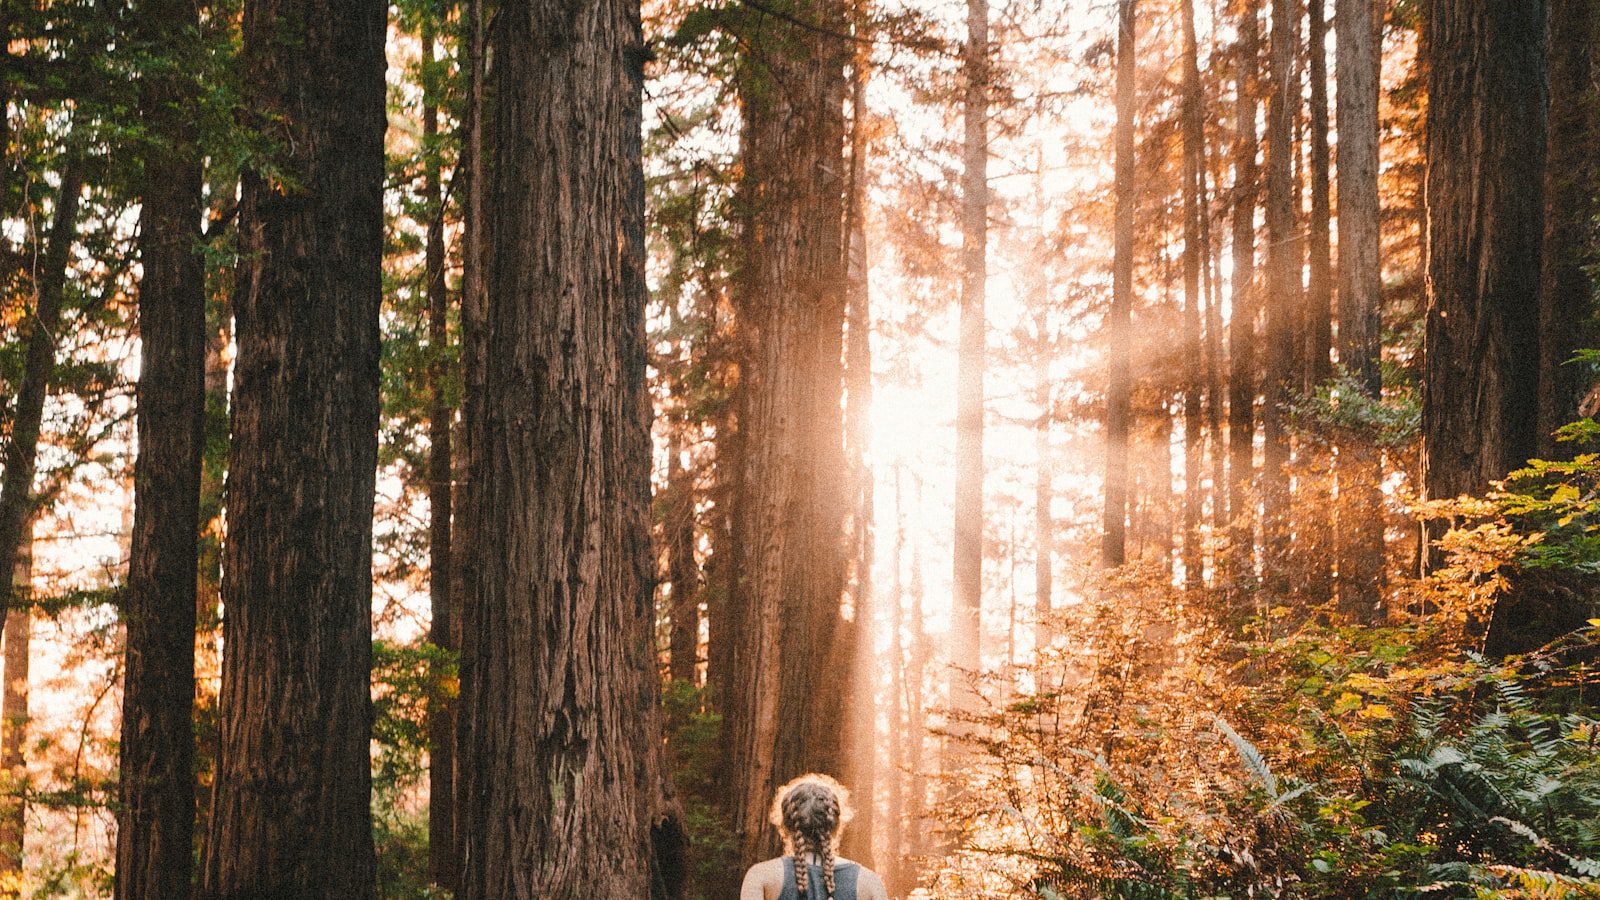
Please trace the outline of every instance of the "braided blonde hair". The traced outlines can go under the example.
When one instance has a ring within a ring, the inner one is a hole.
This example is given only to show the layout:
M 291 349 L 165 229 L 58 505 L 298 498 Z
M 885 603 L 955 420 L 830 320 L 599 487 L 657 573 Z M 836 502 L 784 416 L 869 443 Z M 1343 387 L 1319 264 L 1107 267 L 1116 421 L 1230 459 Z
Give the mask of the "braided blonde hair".
M 781 787 L 775 797 L 769 821 L 778 827 L 794 860 L 796 886 L 801 900 L 809 896 L 809 856 L 814 854 L 820 859 L 826 898 L 833 900 L 835 891 L 835 855 L 839 838 L 852 813 L 848 803 L 848 792 L 834 779 L 826 775 L 813 773 L 800 776 Z

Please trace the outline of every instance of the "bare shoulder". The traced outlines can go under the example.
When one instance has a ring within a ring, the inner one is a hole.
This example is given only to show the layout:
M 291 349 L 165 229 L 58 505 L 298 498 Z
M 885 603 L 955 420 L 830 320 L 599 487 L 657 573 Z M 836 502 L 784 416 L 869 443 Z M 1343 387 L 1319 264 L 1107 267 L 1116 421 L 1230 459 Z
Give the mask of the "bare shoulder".
M 755 864 L 747 870 L 740 893 L 740 900 L 769 900 L 776 897 L 783 887 L 783 861 L 781 857 Z
M 857 892 L 858 900 L 888 900 L 888 895 L 886 887 L 879 875 L 869 868 L 862 866 L 857 881 Z

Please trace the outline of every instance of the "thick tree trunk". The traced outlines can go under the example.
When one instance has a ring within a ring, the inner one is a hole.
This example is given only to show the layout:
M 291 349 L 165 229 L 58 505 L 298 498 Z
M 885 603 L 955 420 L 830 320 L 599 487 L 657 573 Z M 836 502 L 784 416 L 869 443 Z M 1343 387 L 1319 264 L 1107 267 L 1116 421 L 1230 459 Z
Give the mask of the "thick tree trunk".
M 1267 196 L 1266 200 L 1267 262 L 1263 426 L 1264 452 L 1261 485 L 1263 514 L 1264 584 L 1278 597 L 1289 592 L 1290 555 L 1289 478 L 1290 443 L 1284 407 L 1289 401 L 1296 378 L 1295 323 L 1302 299 L 1302 244 L 1297 238 L 1297 205 L 1292 164 L 1297 151 L 1293 137 L 1293 125 L 1300 95 L 1295 75 L 1297 4 L 1294 0 L 1273 0 L 1269 66 L 1271 87 L 1267 120 Z
M 228 475 L 229 529 L 225 552 L 221 748 L 201 895 L 210 898 L 262 897 L 362 898 L 376 893 L 370 805 L 371 530 L 377 448 L 384 159 L 386 5 L 372 0 L 330 6 L 320 0 L 251 0 L 244 16 L 246 105 L 275 139 L 274 173 L 246 172 L 241 202 L 232 442 Z
M 195 125 L 194 87 L 183 74 L 147 76 L 142 82 L 141 116 L 151 142 L 145 158 L 139 241 L 143 274 L 139 290 L 140 375 L 137 400 L 138 454 L 134 470 L 135 511 L 124 614 L 126 634 L 115 893 L 118 898 L 170 898 L 189 894 L 194 850 L 195 792 L 193 772 L 199 516 L 205 417 L 206 308 L 205 275 L 199 246 L 202 211 L 202 166 Z M 191 41 L 199 19 L 195 0 L 153 0 L 140 8 L 141 38 L 157 53 Z
M 731 805 L 743 863 L 775 855 L 780 844 L 766 816 L 775 788 L 807 770 L 838 772 L 842 764 L 843 698 L 849 682 L 833 671 L 839 642 L 848 638 L 841 616 L 847 549 L 844 532 L 849 502 L 842 417 L 845 274 L 843 227 L 845 180 L 843 105 L 850 46 L 831 36 L 847 26 L 847 10 L 841 0 L 813 0 L 791 5 L 792 18 L 750 11 L 745 24 L 761 48 L 739 79 L 743 111 L 743 267 L 734 293 L 744 350 L 740 367 L 739 460 L 741 467 L 733 552 L 735 628 L 732 695 L 726 698 L 735 786 Z
M 6 614 L 3 631 L 3 687 L 0 691 L 0 778 L 4 779 L 3 794 L 0 798 L 0 878 L 19 878 L 23 872 L 27 803 L 21 792 L 27 781 L 25 750 L 29 717 L 32 606 L 17 605 Z M 31 519 L 25 526 L 23 539 L 19 547 L 13 581 L 19 591 L 26 592 L 31 588 L 33 569 L 33 523 Z
M 550 897 L 644 897 L 650 895 L 652 812 L 656 798 L 659 731 L 651 637 L 652 564 L 649 533 L 649 402 L 645 383 L 643 201 L 640 113 L 644 55 L 638 3 L 523 0 L 500 7 L 492 36 L 496 84 L 490 275 L 485 394 L 475 444 L 480 455 L 466 506 L 479 558 L 472 601 L 465 606 L 458 821 L 462 849 L 458 896 L 467 900 Z
M 24 371 L 10 413 L 10 440 L 6 446 L 3 479 L 0 483 L 0 621 L 10 610 L 13 593 L 11 581 L 34 509 L 33 489 L 44 404 L 54 374 L 56 341 L 70 252 L 76 237 L 76 223 L 83 185 L 82 165 L 75 158 L 69 159 L 63 171 L 43 257 L 33 279 L 36 304 L 27 339 Z
M 1472 0 L 1435 0 L 1426 25 L 1429 106 L 1426 129 L 1428 229 L 1427 268 L 1428 301 L 1423 392 L 1423 445 L 1426 495 L 1433 499 L 1477 494 L 1537 453 L 1539 370 L 1539 292 L 1547 122 L 1547 6 L 1544 0 L 1486 4 Z
M 427 211 L 424 256 L 430 358 L 426 374 L 429 409 L 428 497 L 430 521 L 429 562 L 430 622 L 428 640 L 433 646 L 452 652 L 457 650 L 452 564 L 455 553 L 452 544 L 454 409 L 449 399 L 449 298 L 446 285 L 445 246 L 445 216 L 441 162 L 432 146 L 439 133 L 437 87 L 433 70 L 437 53 L 433 12 L 424 12 L 419 32 L 425 68 L 422 117 L 424 142 L 430 146 L 424 169 L 423 197 Z M 455 697 L 448 666 L 439 665 L 432 674 L 428 714 L 429 750 L 429 880 L 436 885 L 452 887 L 456 868 L 454 849 L 454 768 Z
M 1255 219 L 1258 202 L 1257 123 L 1259 104 L 1257 95 L 1259 26 L 1257 0 L 1244 0 L 1239 19 L 1239 35 L 1236 47 L 1236 93 L 1232 238 L 1229 404 L 1229 580 L 1236 584 L 1253 580 L 1255 573 L 1254 519 L 1256 506 L 1253 490 L 1255 425 L 1255 401 L 1257 390 L 1256 332 L 1259 309 L 1255 283 Z
M 1539 456 L 1550 459 L 1570 454 L 1569 445 L 1556 443 L 1552 432 L 1579 417 L 1579 406 L 1595 382 L 1584 367 L 1566 364 L 1578 349 L 1595 347 L 1600 336 L 1594 322 L 1595 281 L 1590 272 L 1600 257 L 1600 231 L 1595 224 L 1600 212 L 1600 156 L 1594 149 L 1600 142 L 1600 3 L 1595 0 L 1556 0 L 1550 6 L 1550 99 L 1545 231 L 1543 236 L 1540 323 Z
M 1204 378 L 1204 351 L 1202 333 L 1202 270 L 1209 252 L 1203 233 L 1207 211 L 1204 190 L 1204 112 L 1198 65 L 1198 53 L 1193 0 L 1183 0 L 1181 8 L 1183 39 L 1183 100 L 1182 123 L 1183 147 L 1182 186 L 1184 213 L 1184 242 L 1183 261 L 1184 312 L 1183 317 L 1186 366 L 1183 394 L 1184 420 L 1184 478 L 1182 557 L 1186 587 L 1193 589 L 1203 586 L 1204 564 L 1200 532 L 1204 503 L 1202 482 L 1203 454 L 1202 434 Z
M 1128 455 L 1131 420 L 1132 373 L 1130 368 L 1134 221 L 1136 207 L 1134 119 L 1136 112 L 1136 0 L 1118 0 L 1118 33 L 1116 79 L 1115 183 L 1113 296 L 1106 323 L 1109 373 L 1105 415 L 1106 441 L 1102 553 L 1102 564 L 1108 567 L 1120 566 L 1126 561 L 1128 502 Z
M 1378 5 L 1372 0 L 1335 0 L 1338 154 L 1338 264 L 1339 356 L 1341 364 L 1371 400 L 1381 396 L 1381 289 L 1379 169 L 1379 126 L 1380 26 Z M 1339 492 L 1338 594 L 1341 609 L 1358 621 L 1373 621 L 1378 614 L 1384 578 L 1384 536 L 1381 455 L 1376 447 L 1357 438 L 1339 447 L 1337 469 Z

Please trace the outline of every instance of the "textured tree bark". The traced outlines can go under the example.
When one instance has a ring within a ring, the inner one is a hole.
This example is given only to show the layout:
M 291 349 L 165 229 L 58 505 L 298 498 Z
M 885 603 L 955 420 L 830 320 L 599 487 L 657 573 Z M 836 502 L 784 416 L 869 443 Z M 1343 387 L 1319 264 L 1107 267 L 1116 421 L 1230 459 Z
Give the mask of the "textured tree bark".
M 424 258 L 430 359 L 426 373 L 429 410 L 428 496 L 430 521 L 429 558 L 430 623 L 428 639 L 436 648 L 457 651 L 452 565 L 455 553 L 452 539 L 454 410 L 448 394 L 449 298 L 446 285 L 442 168 L 437 155 L 430 154 L 424 168 L 423 195 L 429 217 L 425 230 Z M 454 883 L 454 767 L 455 698 L 445 666 L 434 667 L 428 713 L 429 753 L 429 878 L 432 883 L 450 888 Z M 422 128 L 425 143 L 432 145 L 439 133 L 437 88 L 432 73 L 436 57 L 434 14 L 427 10 L 423 15 L 419 32 L 425 71 L 423 90 Z
M 194 711 L 201 474 L 206 408 L 206 278 L 199 245 L 202 214 L 202 164 L 197 138 L 194 84 L 181 70 L 169 75 L 149 74 L 141 82 L 141 116 L 151 142 L 145 156 L 139 239 L 143 273 L 139 289 L 140 374 L 137 400 L 138 453 L 134 474 L 135 512 L 124 611 L 126 630 L 115 890 L 118 899 L 184 897 L 191 891 L 194 848 Z M 138 39 L 156 52 L 170 52 L 195 39 L 199 18 L 196 0 L 151 0 L 140 7 Z
M 452 613 L 450 641 L 458 654 L 457 685 L 464 684 L 470 676 L 471 661 L 459 653 L 467 640 L 463 621 L 477 618 L 471 607 L 475 599 L 479 557 L 474 515 L 471 508 L 480 455 L 476 440 L 480 431 L 485 393 L 485 271 L 488 261 L 483 195 L 487 171 L 484 144 L 486 35 L 483 0 L 466 0 L 462 10 L 465 45 L 464 63 L 466 86 L 460 130 L 461 146 L 457 174 L 462 220 L 461 248 L 462 274 L 460 302 L 462 413 L 453 447 L 455 491 L 452 504 L 452 559 L 450 564 Z M 451 797 L 452 816 L 450 846 L 438 852 L 451 854 L 449 861 L 437 860 L 440 872 L 449 876 L 452 889 L 459 883 L 463 831 L 458 826 L 460 808 L 459 753 L 464 737 L 459 693 L 453 714 Z
M 1466 0 L 1436 0 L 1426 25 L 1429 107 L 1426 129 L 1428 231 L 1423 436 L 1425 493 L 1432 499 L 1476 495 L 1535 454 L 1538 443 L 1539 292 L 1547 122 L 1547 6 L 1544 0 L 1487 4 Z
M 13 593 L 12 578 L 34 509 L 34 481 L 45 397 L 54 374 L 55 338 L 59 325 L 68 262 L 76 234 L 76 224 L 83 183 L 81 163 L 70 157 L 62 171 L 62 179 L 42 260 L 33 277 L 36 306 L 28 334 L 23 374 L 10 414 L 11 440 L 7 443 L 3 479 L 0 483 L 0 621 L 11 609 Z
M 1193 0 L 1182 0 L 1181 9 L 1183 36 L 1183 108 L 1182 112 L 1184 236 L 1183 267 L 1184 307 L 1183 321 L 1187 363 L 1183 391 L 1184 423 L 1184 478 L 1182 557 L 1186 587 L 1193 589 L 1203 586 L 1204 564 L 1200 531 L 1204 502 L 1202 482 L 1203 454 L 1202 435 L 1204 379 L 1204 351 L 1202 333 L 1202 296 L 1201 273 L 1209 252 L 1203 229 L 1207 212 L 1204 190 L 1204 110 L 1198 67 L 1198 54 Z
M 1600 213 L 1600 157 L 1593 151 L 1600 139 L 1600 3 L 1595 0 L 1554 0 L 1550 7 L 1550 99 L 1545 231 L 1543 236 L 1540 322 L 1539 457 L 1554 458 L 1570 455 L 1569 444 L 1556 443 L 1552 432 L 1579 417 L 1579 407 L 1595 381 L 1583 367 L 1566 364 L 1578 349 L 1595 347 L 1600 336 L 1593 321 L 1595 282 L 1589 270 L 1596 263 L 1600 237 L 1595 221 Z
M 1136 0 L 1118 0 L 1118 32 L 1116 78 L 1116 100 L 1117 120 L 1115 136 L 1113 296 L 1106 323 L 1109 373 L 1106 406 L 1106 462 L 1104 489 L 1102 564 L 1108 567 L 1121 566 L 1126 560 L 1128 501 L 1128 447 L 1131 423 L 1132 374 L 1130 369 L 1134 220 L 1136 205 L 1134 120 L 1136 112 Z
M 1302 264 L 1296 232 L 1297 205 L 1292 164 L 1297 151 L 1293 136 L 1293 124 L 1300 94 L 1295 76 L 1297 4 L 1291 0 L 1273 0 L 1269 66 L 1271 89 L 1268 106 L 1266 141 L 1267 179 L 1266 217 L 1267 238 L 1263 420 L 1264 453 L 1261 483 L 1263 518 L 1263 582 L 1276 596 L 1289 592 L 1290 557 L 1289 478 L 1290 442 L 1283 408 L 1288 402 L 1296 379 L 1295 324 L 1302 298 Z
M 649 403 L 646 380 L 641 94 L 645 54 L 637 1 L 522 0 L 501 5 L 490 34 L 495 76 L 494 165 L 489 173 L 492 261 L 489 273 L 484 395 L 474 443 L 480 456 L 467 493 L 478 564 L 471 602 L 465 605 L 457 820 L 462 850 L 458 898 L 649 897 L 652 811 L 659 787 L 655 747 L 660 737 L 652 646 L 652 558 L 649 527 Z
M 224 556 L 224 643 L 220 755 L 201 894 L 208 898 L 370 898 L 376 891 L 370 808 L 371 530 L 377 446 L 384 162 L 386 5 L 376 0 L 330 4 L 321 0 L 251 0 L 244 12 L 245 105 L 276 145 L 272 170 L 245 172 L 241 202 L 232 442 L 228 475 L 229 531 Z
M 1228 563 L 1229 582 L 1238 583 L 1255 578 L 1254 522 L 1256 505 L 1253 492 L 1255 421 L 1254 408 L 1258 382 L 1256 335 L 1259 307 L 1255 287 L 1255 218 L 1258 201 L 1257 128 L 1258 106 L 1258 0 L 1244 0 L 1239 15 L 1239 35 L 1236 47 L 1236 92 L 1233 203 L 1231 226 L 1232 283 L 1231 288 L 1229 406 L 1229 501 L 1230 525 Z
M 840 771 L 845 680 L 831 671 L 842 638 L 841 607 L 847 551 L 844 530 L 849 498 L 840 472 L 847 470 L 841 413 L 843 332 L 846 294 L 843 228 L 845 67 L 850 47 L 830 34 L 844 30 L 848 12 L 841 0 L 812 0 L 792 5 L 793 20 L 751 10 L 743 26 L 759 50 L 741 73 L 739 88 L 744 111 L 743 264 L 734 293 L 742 340 L 738 434 L 741 471 L 733 534 L 733 606 L 738 619 L 726 720 L 732 746 L 733 819 L 745 863 L 775 855 L 780 845 L 766 815 L 776 786 L 805 771 Z
M 3 642 L 4 646 L 3 688 L 0 692 L 0 765 L 8 795 L 25 784 L 27 775 L 24 749 L 29 718 L 32 606 L 19 606 L 9 611 L 4 620 Z M 0 876 L 19 877 L 23 872 L 27 802 L 19 795 L 6 796 L 0 804 Z M 33 523 L 31 519 L 25 526 L 12 582 L 23 591 L 30 590 L 33 573 Z
M 1374 0 L 1335 0 L 1338 155 L 1338 294 L 1340 363 L 1371 400 L 1381 396 L 1381 315 L 1380 203 L 1378 186 L 1379 142 L 1380 11 Z M 1381 455 L 1375 446 L 1349 440 L 1339 447 L 1337 466 L 1339 493 L 1338 595 L 1341 609 L 1358 621 L 1372 621 L 1378 616 L 1384 578 L 1384 536 Z
M 909 890 L 904 877 L 907 857 L 906 830 L 907 799 L 905 790 L 906 746 L 910 723 L 907 711 L 911 704 L 908 689 L 904 613 L 905 596 L 903 571 L 906 541 L 902 499 L 900 465 L 894 463 L 894 543 L 889 605 L 890 633 L 890 695 L 888 707 L 888 731 L 887 810 L 885 858 L 880 863 L 891 896 L 902 896 Z

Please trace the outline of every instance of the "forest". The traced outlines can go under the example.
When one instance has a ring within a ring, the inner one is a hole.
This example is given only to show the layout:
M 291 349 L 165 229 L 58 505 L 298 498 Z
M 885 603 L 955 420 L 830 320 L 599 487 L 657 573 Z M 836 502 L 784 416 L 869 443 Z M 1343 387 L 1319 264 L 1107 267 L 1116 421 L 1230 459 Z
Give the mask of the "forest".
M 783 856 L 800 897 L 856 900 L 855 861 L 895 900 L 1247 898 L 1600 898 L 1600 76 L 1600 0 L 0 0 L 0 897 L 234 900 L 734 900 L 759 863 Z M 791 823 L 788 784 L 809 772 L 829 776 L 833 832 L 807 838 Z

